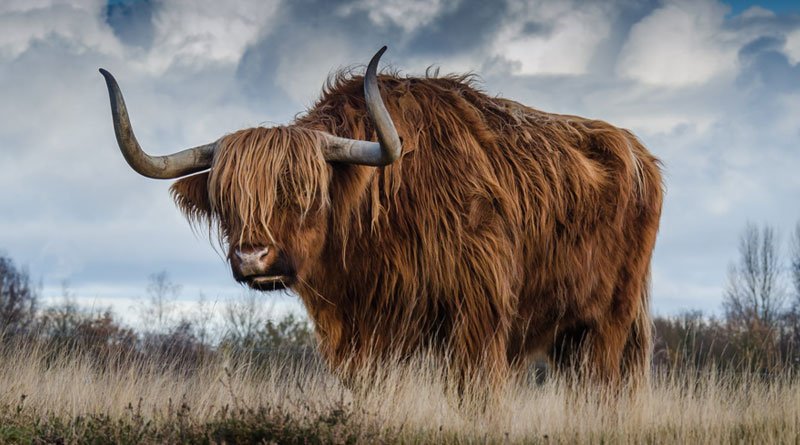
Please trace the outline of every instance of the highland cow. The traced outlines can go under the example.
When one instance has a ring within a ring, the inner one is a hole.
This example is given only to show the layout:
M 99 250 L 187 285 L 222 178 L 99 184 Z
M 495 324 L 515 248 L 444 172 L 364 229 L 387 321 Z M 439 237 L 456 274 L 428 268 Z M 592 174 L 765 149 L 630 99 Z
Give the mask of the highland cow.
M 315 327 L 321 352 L 335 369 L 346 363 L 360 365 L 373 354 L 404 358 L 422 350 L 435 350 L 462 372 L 480 372 L 499 379 L 536 352 L 545 352 L 557 368 L 578 371 L 609 381 L 646 376 L 650 364 L 651 328 L 648 306 L 649 266 L 658 228 L 663 193 L 658 160 L 629 132 L 598 120 L 542 112 L 511 100 L 490 97 L 479 90 L 471 76 L 404 77 L 376 72 L 382 48 L 371 61 L 364 76 L 341 73 L 328 82 L 317 104 L 289 125 L 239 130 L 210 144 L 162 157 L 148 156 L 135 140 L 119 86 L 105 70 L 118 144 L 131 167 L 144 176 L 163 179 L 183 177 L 170 188 L 175 201 L 191 221 L 218 230 L 236 280 L 259 290 L 290 288 L 301 298 Z

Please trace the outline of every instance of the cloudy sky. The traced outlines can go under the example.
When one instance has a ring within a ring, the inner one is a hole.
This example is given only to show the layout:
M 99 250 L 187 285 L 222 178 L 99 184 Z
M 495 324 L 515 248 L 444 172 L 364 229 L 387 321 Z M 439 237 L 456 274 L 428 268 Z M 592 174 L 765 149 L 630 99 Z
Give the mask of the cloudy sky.
M 50 298 L 59 294 L 63 281 L 82 299 L 119 308 L 143 295 L 149 275 L 165 269 L 183 288 L 181 298 L 194 299 L 201 290 L 211 299 L 242 292 L 230 277 L 229 269 L 203 233 L 194 235 L 166 193 L 171 182 L 144 179 L 130 170 L 116 148 L 105 86 L 96 68 L 103 67 L 114 73 L 122 86 L 140 142 L 150 153 L 161 154 L 211 141 L 237 128 L 288 122 L 314 102 L 327 76 L 337 69 L 362 64 L 383 44 L 390 46 L 383 62 L 414 75 L 433 65 L 445 72 L 474 72 L 481 76 L 485 91 L 545 110 L 598 118 L 633 130 L 665 164 L 667 197 L 654 263 L 654 309 L 662 315 L 692 308 L 718 310 L 729 262 L 735 258 L 737 238 L 747 221 L 774 224 L 784 235 L 800 217 L 800 9 L 798 1 L 637 0 L 597 1 L 369 0 L 331 1 L 3 0 L 0 4 L 0 250 L 28 268 Z

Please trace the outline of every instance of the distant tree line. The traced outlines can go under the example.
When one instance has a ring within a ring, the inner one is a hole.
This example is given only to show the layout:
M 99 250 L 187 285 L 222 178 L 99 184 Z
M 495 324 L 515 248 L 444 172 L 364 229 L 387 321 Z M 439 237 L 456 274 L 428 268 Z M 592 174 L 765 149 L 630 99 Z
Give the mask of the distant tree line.
M 227 302 L 222 308 L 222 323 L 214 326 L 212 309 L 202 295 L 193 313 L 179 313 L 174 304 L 181 287 L 170 281 L 166 271 L 152 275 L 139 311 L 140 329 L 135 329 L 120 322 L 110 310 L 87 310 L 79 306 L 66 285 L 59 303 L 41 306 L 39 291 L 26 270 L 17 267 L 10 258 L 0 255 L 0 348 L 40 347 L 52 352 L 54 356 L 76 352 L 87 355 L 103 366 L 114 366 L 147 359 L 151 363 L 163 363 L 167 367 L 189 370 L 202 364 L 204 360 L 224 355 L 227 360 L 246 360 L 251 363 L 267 366 L 275 363 L 276 359 L 313 361 L 314 347 L 313 333 L 307 319 L 291 314 L 275 320 L 265 308 L 262 296 L 250 293 L 240 299 Z
M 723 368 L 745 369 L 767 373 L 790 366 L 800 368 L 800 223 L 798 223 L 782 247 L 775 229 L 769 225 L 748 224 L 740 236 L 737 260 L 729 266 L 728 278 L 720 317 L 707 316 L 699 311 L 687 311 L 677 316 L 655 318 L 656 343 L 655 362 L 657 367 L 669 369 L 679 367 L 705 368 L 711 366 Z
M 0 255 L 0 348 L 44 347 L 56 354 L 78 351 L 88 355 L 103 365 L 110 366 L 144 358 L 189 371 L 207 359 L 224 355 L 227 360 L 246 360 L 250 363 L 264 366 L 288 360 L 316 363 L 313 332 L 307 320 L 293 314 L 275 320 L 265 308 L 264 295 L 248 293 L 238 300 L 229 302 L 220 309 L 211 307 L 202 295 L 193 313 L 179 313 L 174 306 L 181 289 L 164 271 L 151 276 L 139 314 L 141 328 L 136 330 L 121 323 L 110 310 L 88 311 L 80 307 L 66 285 L 60 303 L 42 306 L 38 289 L 25 269 L 17 266 L 10 258 Z M 730 266 L 721 315 L 711 316 L 695 310 L 688 310 L 678 315 L 654 318 L 656 337 L 653 366 L 662 370 L 720 368 L 768 373 L 788 367 L 800 367 L 800 226 L 799 222 L 782 250 L 776 231 L 770 225 L 758 226 L 749 223 L 740 236 L 738 258 Z M 211 323 L 215 311 L 222 313 L 222 325 Z

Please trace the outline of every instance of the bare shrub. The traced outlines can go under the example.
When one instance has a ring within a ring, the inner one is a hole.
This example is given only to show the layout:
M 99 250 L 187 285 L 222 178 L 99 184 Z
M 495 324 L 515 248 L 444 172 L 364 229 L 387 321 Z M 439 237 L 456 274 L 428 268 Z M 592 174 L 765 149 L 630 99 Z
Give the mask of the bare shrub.
M 17 268 L 10 258 L 0 255 L 0 337 L 15 336 L 28 333 L 34 324 L 38 300 L 38 292 L 32 284 L 28 273 L 25 269 Z

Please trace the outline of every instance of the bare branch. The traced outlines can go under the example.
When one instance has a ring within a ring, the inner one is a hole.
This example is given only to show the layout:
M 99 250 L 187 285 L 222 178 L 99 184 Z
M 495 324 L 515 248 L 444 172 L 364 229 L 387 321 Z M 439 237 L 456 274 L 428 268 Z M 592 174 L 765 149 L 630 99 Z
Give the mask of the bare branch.
M 728 321 L 739 329 L 746 330 L 771 330 L 775 328 L 785 302 L 786 295 L 781 285 L 780 274 L 780 258 L 774 229 L 767 224 L 760 229 L 755 224 L 748 224 L 742 234 L 739 245 L 739 261 L 729 267 L 729 280 L 725 295 L 724 307 Z
M 794 287 L 795 299 L 794 304 L 800 311 L 800 220 L 796 225 L 793 234 L 790 249 L 790 275 Z

